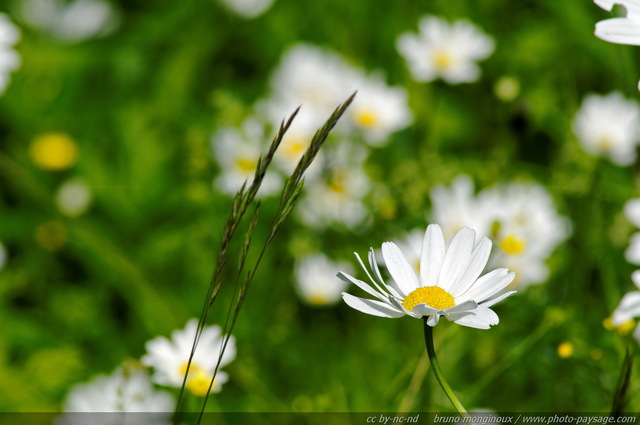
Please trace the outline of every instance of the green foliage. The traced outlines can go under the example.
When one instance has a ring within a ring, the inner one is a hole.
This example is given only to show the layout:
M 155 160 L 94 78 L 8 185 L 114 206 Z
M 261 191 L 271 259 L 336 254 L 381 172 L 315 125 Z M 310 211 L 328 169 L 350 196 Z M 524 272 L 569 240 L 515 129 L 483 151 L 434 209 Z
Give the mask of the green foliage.
M 480 189 L 511 181 L 533 181 L 543 184 L 573 225 L 572 237 L 551 256 L 549 281 L 530 287 L 496 307 L 502 323 L 488 332 L 441 324 L 435 330 L 435 342 L 442 370 L 465 407 L 504 411 L 608 411 L 615 391 L 627 341 L 601 325 L 632 286 L 623 253 L 633 229 L 622 213 L 624 202 L 638 195 L 637 165 L 622 168 L 584 153 L 571 130 L 571 121 L 585 94 L 618 91 L 637 99 L 638 49 L 605 43 L 593 36 L 593 26 L 608 15 L 589 1 L 453 1 L 277 0 L 271 10 L 253 20 L 242 20 L 212 0 L 111 1 L 122 17 L 119 28 L 110 35 L 76 43 L 56 41 L 29 27 L 18 15 L 19 0 L 0 4 L 24 32 L 17 47 L 23 62 L 0 101 L 0 240 L 8 250 L 8 262 L 0 272 L 0 411 L 58 411 L 70 387 L 144 353 L 144 342 L 182 327 L 189 318 L 200 316 L 233 200 L 211 187 L 219 168 L 211 156 L 210 137 L 220 126 L 239 125 L 269 91 L 268 77 L 289 45 L 302 41 L 332 49 L 360 68 L 383 71 L 389 84 L 406 87 L 415 124 L 392 135 L 386 147 L 372 148 L 365 167 L 376 187 L 366 201 L 372 217 L 368 224 L 353 230 L 339 226 L 316 232 L 291 219 L 283 226 L 257 270 L 233 333 L 238 343 L 238 358 L 225 369 L 231 377 L 221 393 L 211 397 L 207 409 L 223 411 L 451 411 L 425 362 L 420 320 L 372 318 L 342 305 L 314 309 L 299 300 L 294 290 L 293 264 L 303 253 L 320 250 L 333 258 L 356 263 L 352 255 L 426 225 L 431 207 L 429 191 L 461 174 L 471 175 Z M 394 45 L 398 34 L 416 30 L 418 17 L 429 14 L 471 20 L 496 39 L 496 52 L 481 65 L 482 77 L 477 83 L 449 86 L 440 81 L 426 84 L 413 81 Z M 42 170 L 31 160 L 29 146 L 38 135 L 52 132 L 69 133 L 79 148 L 79 161 L 61 172 Z M 94 197 L 87 213 L 73 219 L 56 208 L 55 192 L 71 176 L 85 179 Z M 518 80 L 521 92 L 513 101 L 500 101 L 493 90 L 503 76 Z M 276 216 L 279 198 L 264 198 L 259 215 Z M 574 344 L 574 356 L 560 359 L 555 348 L 565 340 Z M 640 390 L 640 371 L 629 371 L 628 395 Z M 226 309 L 213 308 L 207 323 L 225 323 Z M 271 228 L 257 224 L 253 240 L 267 240 Z M 627 411 L 640 411 L 640 400 L 630 397 Z M 235 273 L 231 267 L 219 276 L 232 282 Z M 220 307 L 234 295 L 222 288 Z M 326 144 L 340 144 L 338 135 Z

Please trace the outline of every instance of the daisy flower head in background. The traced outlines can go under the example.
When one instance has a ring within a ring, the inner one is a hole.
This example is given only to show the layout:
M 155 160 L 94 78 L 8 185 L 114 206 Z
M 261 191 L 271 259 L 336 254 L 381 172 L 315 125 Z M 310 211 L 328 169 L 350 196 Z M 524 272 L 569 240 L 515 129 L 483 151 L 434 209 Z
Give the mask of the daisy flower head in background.
M 344 99 L 345 93 L 351 93 L 357 89 L 354 85 L 356 70 L 347 63 L 342 57 L 335 53 L 309 44 L 295 44 L 284 53 L 280 63 L 271 76 L 270 81 L 272 95 L 260 104 L 260 108 L 271 122 L 279 122 L 296 108 L 301 105 L 301 109 L 296 119 L 309 119 L 312 127 L 319 128 L 322 124 L 322 118 L 328 116 Z
M 245 19 L 253 19 L 263 14 L 271 7 L 275 0 L 220 0 L 221 3 L 230 11 Z
M 396 41 L 397 50 L 406 61 L 410 72 L 414 79 L 419 82 L 429 82 L 439 78 L 450 84 L 456 84 L 473 82 L 479 79 L 481 71 L 476 62 L 487 58 L 493 53 L 495 46 L 493 39 L 485 34 L 473 24 L 464 20 L 460 20 L 450 23 L 440 18 L 433 16 L 424 16 L 418 23 L 419 30 L 418 34 L 410 33 L 401 34 Z
M 295 267 L 295 279 L 297 292 L 301 299 L 306 303 L 313 306 L 329 306 L 335 304 L 340 300 L 342 292 L 346 290 L 348 284 L 343 281 L 336 278 L 335 273 L 336 269 L 345 270 L 349 273 L 352 273 L 351 266 L 347 263 L 342 262 L 338 263 L 334 262 L 323 254 L 316 253 L 305 256 L 297 261 Z
M 363 201 L 371 190 L 371 181 L 363 167 L 367 152 L 362 146 L 347 142 L 334 146 L 325 148 L 323 168 L 319 177 L 305 184 L 305 192 L 298 206 L 298 217 L 304 224 L 317 229 L 337 224 L 341 224 L 349 228 L 353 228 L 364 223 L 368 217 L 368 210 Z
M 447 239 L 451 239 L 462 227 L 469 227 L 474 229 L 479 236 L 488 236 L 492 225 L 494 210 L 491 206 L 485 203 L 482 198 L 476 196 L 474 192 L 474 185 L 472 179 L 465 175 L 459 175 L 453 179 L 450 186 L 437 185 L 432 188 L 430 195 L 432 206 L 432 212 L 431 217 L 432 221 L 438 223 Z
M 485 237 L 476 243 L 475 231 L 467 227 L 461 228 L 447 247 L 440 227 L 436 224 L 430 224 L 424 236 L 419 273 L 418 274 L 397 245 L 391 241 L 382 244 L 382 254 L 384 262 L 392 278 L 388 283 L 384 283 L 372 248 L 369 254 L 370 274 L 360 257 L 356 255 L 373 284 L 372 286 L 343 272 L 337 273 L 340 278 L 357 286 L 376 299 L 359 298 L 345 292 L 342 297 L 349 306 L 364 313 L 387 318 L 398 318 L 406 315 L 416 318 L 427 317 L 427 324 L 432 327 L 438 323 L 441 316 L 460 325 L 481 329 L 488 329 L 499 322 L 498 316 L 490 307 L 515 293 L 515 291 L 502 292 L 516 275 L 503 268 L 494 270 L 480 277 L 488 261 L 491 249 L 491 241 Z
M 69 217 L 78 217 L 87 211 L 91 203 L 92 195 L 88 185 L 82 179 L 71 179 L 62 184 L 57 191 L 55 199 L 56 204 L 60 212 Z
M 155 390 L 146 371 L 137 367 L 125 365 L 117 368 L 110 376 L 100 375 L 88 382 L 79 384 L 72 388 L 66 398 L 63 408 L 64 412 L 167 412 L 166 419 L 175 408 L 175 401 L 171 395 L 163 391 Z
M 618 91 L 603 96 L 592 94 L 586 96 L 573 121 L 573 130 L 582 146 L 589 154 L 606 156 L 619 166 L 626 166 L 632 164 L 636 157 L 636 148 L 640 140 L 640 106 L 635 100 L 627 100 Z
M 69 2 L 61 0 L 25 0 L 22 4 L 21 13 L 27 23 L 33 27 L 56 39 L 68 42 L 81 42 L 95 37 L 107 35 L 115 30 L 119 23 L 119 18 L 115 10 L 109 2 L 101 0 L 73 0 Z
M 630 324 L 634 325 L 633 319 L 640 316 L 640 270 L 636 270 L 632 275 L 632 281 L 639 290 L 629 292 L 623 296 L 620 303 L 613 313 L 611 319 L 613 328 L 619 328 Z M 640 343 L 640 325 L 638 325 L 635 330 L 633 336 Z
M 401 87 L 391 87 L 387 85 L 381 75 L 377 74 L 370 76 L 360 73 L 353 85 L 359 92 L 347 113 L 350 118 L 351 125 L 361 132 L 365 141 L 372 146 L 381 146 L 387 143 L 390 134 L 403 129 L 410 125 L 413 119 L 411 111 L 408 105 L 408 98 L 406 90 Z
M 233 196 L 242 186 L 246 181 L 249 185 L 254 177 L 262 150 L 262 143 L 264 139 L 264 127 L 256 119 L 248 118 L 240 128 L 227 127 L 217 130 L 212 139 L 212 147 L 214 158 L 220 167 L 220 174 L 214 181 L 215 186 L 223 192 Z M 279 175 L 271 170 L 267 170 L 262 184 L 258 192 L 259 196 L 269 196 L 279 191 L 282 186 L 282 180 Z
M 482 204 L 494 209 L 491 214 L 492 227 L 490 236 L 497 246 L 497 254 L 492 257 L 489 263 L 490 266 L 502 265 L 516 271 L 517 277 L 514 283 L 520 290 L 530 284 L 541 283 L 547 279 L 549 272 L 545 262 L 560 243 L 566 240 L 571 232 L 571 222 L 558 214 L 552 198 L 543 186 L 531 183 L 511 183 L 487 189 L 479 194 Z
M 625 252 L 625 257 L 628 262 L 638 265 L 640 265 L 640 232 L 636 232 L 632 237 L 629 245 Z M 624 213 L 627 219 L 634 225 L 640 228 L 640 198 L 628 200 L 624 207 Z
M 7 15 L 0 13 L 0 95 L 4 92 L 10 81 L 10 73 L 18 69 L 21 63 L 21 58 L 14 48 L 21 36 L 21 32 L 17 26 L 13 24 Z
M 158 337 L 146 343 L 146 353 L 141 360 L 143 364 L 153 368 L 154 372 L 152 380 L 160 385 L 181 388 L 193 345 L 197 333 L 198 319 L 191 319 L 183 329 L 174 331 L 169 339 L 162 337 Z M 205 326 L 202 332 L 194 355 L 190 364 L 186 387 L 192 393 L 199 396 L 206 396 L 225 338 L 222 334 L 220 327 L 215 326 Z M 226 366 L 236 357 L 235 339 L 230 335 L 225 351 L 220 360 L 219 368 Z M 213 393 L 221 391 L 223 384 L 228 381 L 228 376 L 225 372 L 218 370 L 212 388 Z

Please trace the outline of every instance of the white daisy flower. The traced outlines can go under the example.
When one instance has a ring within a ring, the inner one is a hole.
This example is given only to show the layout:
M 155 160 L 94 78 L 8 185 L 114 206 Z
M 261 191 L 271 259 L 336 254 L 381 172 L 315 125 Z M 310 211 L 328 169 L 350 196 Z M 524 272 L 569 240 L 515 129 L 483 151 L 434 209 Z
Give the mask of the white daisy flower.
M 493 236 L 501 252 L 508 256 L 515 256 L 526 254 L 541 258 L 547 258 L 556 247 L 571 234 L 571 226 L 568 220 L 558 215 L 552 198 L 543 186 L 530 183 L 512 183 L 484 190 L 479 196 L 484 204 L 495 206 Z
M 371 181 L 364 171 L 362 165 L 367 152 L 358 146 L 347 143 L 343 143 L 334 150 L 325 149 L 325 167 L 322 171 L 322 175 L 305 186 L 305 194 L 298 206 L 298 214 L 303 223 L 315 228 L 321 228 L 340 223 L 352 228 L 363 223 L 368 216 L 368 210 L 362 199 L 371 191 Z
M 388 87 L 382 77 L 377 74 L 369 77 L 362 74 L 354 84 L 358 88 L 358 93 L 347 113 L 353 126 L 360 130 L 368 143 L 374 146 L 381 146 L 387 143 L 390 134 L 406 127 L 412 122 L 412 114 L 408 106 L 408 95 L 403 87 Z
M 29 25 L 40 30 L 57 39 L 72 42 L 78 42 L 98 36 L 103 36 L 113 31 L 118 26 L 118 17 L 115 10 L 108 2 L 100 0 L 74 0 L 70 2 L 59 0 L 25 0 L 22 4 L 22 15 Z
M 345 292 L 342 297 L 349 306 L 364 313 L 387 318 L 395 318 L 407 315 L 416 318 L 428 317 L 427 324 L 433 327 L 438 323 L 440 316 L 461 325 L 485 330 L 499 322 L 498 316 L 490 307 L 516 292 L 500 292 L 514 279 L 515 274 L 503 268 L 494 270 L 480 277 L 482 271 L 487 263 L 491 249 L 491 241 L 485 237 L 476 244 L 475 231 L 467 227 L 461 228 L 447 248 L 440 226 L 433 224 L 428 226 L 423 243 L 420 272 L 416 272 L 398 246 L 392 242 L 385 242 L 382 246 L 382 254 L 387 268 L 393 279 L 388 285 L 382 279 L 372 248 L 369 254 L 369 261 L 373 276 L 367 270 L 365 265 L 356 253 L 358 260 L 367 273 L 374 287 L 347 274 L 341 272 L 337 275 L 344 280 L 355 284 L 377 300 L 356 297 Z
M 456 21 L 451 24 L 444 20 L 433 16 L 425 16 L 419 22 L 419 34 L 405 33 L 398 38 L 396 45 L 397 49 L 407 62 L 408 67 L 414 79 L 420 82 L 427 82 L 440 78 L 450 84 L 456 84 L 476 81 L 480 75 L 480 69 L 475 62 L 485 59 L 491 55 L 494 50 L 494 41 L 471 23 L 463 20 Z
M 88 186 L 84 181 L 77 179 L 73 179 L 66 182 L 58 189 L 55 200 L 58 209 L 64 214 L 70 217 L 76 217 L 81 215 L 86 212 L 91 202 L 92 195 Z
M 14 47 L 21 37 L 21 33 L 18 27 L 13 24 L 7 15 L 0 13 L 0 94 L 4 92 L 10 80 L 10 73 L 19 68 L 21 63 L 21 59 Z
M 640 233 L 635 233 L 631 238 L 630 243 L 628 247 L 625 252 L 625 259 L 629 262 L 633 264 L 640 265 Z
M 259 105 L 271 122 L 279 122 L 284 117 L 289 115 L 297 106 L 302 106 L 298 119 L 311 119 L 311 126 L 317 129 L 339 104 L 345 100 L 345 96 L 355 91 L 356 70 L 337 54 L 317 47 L 305 44 L 297 44 L 292 47 L 284 54 L 278 67 L 271 77 L 271 85 L 273 96 Z
M 614 92 L 608 95 L 602 96 L 591 94 L 586 96 L 573 121 L 573 130 L 585 150 L 591 154 L 607 156 L 615 163 L 622 166 L 631 165 L 636 159 L 636 147 L 640 141 L 640 105 L 635 101 L 625 99 L 619 92 Z
M 460 175 L 453 180 L 448 188 L 442 185 L 435 185 L 430 193 L 432 208 L 431 220 L 440 224 L 446 238 L 450 239 L 464 226 L 472 228 L 481 236 L 489 236 L 494 217 L 494 208 L 475 196 L 473 181 L 467 175 Z
M 334 262 L 321 253 L 305 256 L 296 263 L 295 269 L 296 285 L 297 292 L 302 299 L 308 304 L 315 306 L 321 306 L 332 305 L 336 303 L 340 300 L 342 292 L 346 290 L 347 283 L 335 278 L 335 269 L 342 269 L 346 270 L 350 273 L 351 265 L 342 262 L 338 263 Z
M 215 159 L 221 167 L 221 173 L 214 183 L 223 192 L 233 196 L 246 181 L 249 186 L 253 180 L 260 156 L 263 152 L 264 127 L 253 119 L 247 119 L 240 129 L 232 128 L 224 128 L 217 131 L 211 140 Z M 262 196 L 272 195 L 280 190 L 282 186 L 282 180 L 279 175 L 268 169 L 258 193 Z
M 153 381 L 161 385 L 181 388 L 192 348 L 197 333 L 198 319 L 191 319 L 183 330 L 177 330 L 172 333 L 171 340 L 164 337 L 158 337 L 146 343 L 147 352 L 141 359 L 143 364 L 154 368 Z M 224 342 L 220 327 L 216 326 L 205 326 L 202 332 L 193 358 L 190 365 L 186 388 L 194 394 L 200 396 L 206 395 Z M 231 336 L 220 361 L 219 368 L 224 367 L 236 358 L 235 339 Z M 222 385 L 228 380 L 228 375 L 218 369 L 211 392 L 217 393 L 222 389 Z
M 300 111 L 285 134 L 278 148 L 274 157 L 274 164 L 284 173 L 288 176 L 293 172 L 301 158 L 309 147 L 315 133 L 318 128 L 310 117 Z M 323 160 L 323 150 L 319 150 L 314 160 L 305 173 L 305 181 L 308 182 L 316 177 L 321 168 Z
M 613 326 L 617 327 L 625 324 L 636 317 L 640 317 L 640 270 L 636 270 L 632 275 L 632 279 L 634 283 L 639 290 L 630 292 L 624 295 L 620 303 L 613 313 L 612 318 L 612 322 Z M 640 323 L 634 332 L 634 336 L 640 343 Z
M 627 218 L 631 223 L 640 228 L 640 198 L 635 198 L 637 199 L 632 199 L 627 202 L 624 207 L 624 213 Z
M 110 376 L 102 375 L 95 377 L 91 381 L 74 386 L 66 398 L 64 405 L 64 412 L 170 412 L 164 416 L 168 418 L 175 408 L 175 402 L 172 396 L 165 392 L 154 389 L 147 373 L 143 370 L 132 367 L 118 367 Z
M 273 4 L 274 0 L 220 0 L 225 7 L 232 12 L 246 19 L 253 19 L 265 13 Z

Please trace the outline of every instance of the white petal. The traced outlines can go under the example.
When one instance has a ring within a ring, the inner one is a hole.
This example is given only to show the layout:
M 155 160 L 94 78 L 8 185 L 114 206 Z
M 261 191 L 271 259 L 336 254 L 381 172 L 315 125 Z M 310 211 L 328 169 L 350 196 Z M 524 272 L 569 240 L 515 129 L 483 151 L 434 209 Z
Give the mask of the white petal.
M 417 276 L 413 268 L 396 244 L 392 242 L 385 242 L 382 246 L 382 252 L 385 263 L 391 275 L 400 289 L 404 294 L 408 294 L 420 286 L 419 284 Z
M 499 319 L 496 313 L 489 308 L 480 305 L 477 309 L 467 313 L 460 313 L 460 317 L 451 317 L 455 315 L 451 315 L 447 316 L 448 319 L 460 325 L 480 329 L 489 329 L 491 325 L 496 325 L 499 323 Z
M 475 310 L 478 306 L 478 303 L 472 300 L 469 300 L 448 309 L 444 310 L 445 314 L 453 314 L 462 312 Z
M 369 263 L 372 270 L 376 279 L 384 285 L 387 290 L 396 298 L 404 298 L 407 294 L 402 294 L 399 288 L 392 279 L 389 285 L 385 284 L 380 272 L 377 262 L 374 250 L 371 248 L 368 255 L 369 259 Z
M 487 263 L 491 251 L 492 243 L 488 238 L 484 237 L 478 244 L 471 255 L 471 259 L 465 271 L 458 279 L 455 284 L 451 289 L 450 292 L 454 297 L 467 291 L 477 280 Z
M 437 309 L 430 307 L 423 303 L 422 303 L 415 305 L 412 311 L 414 313 L 419 317 L 427 316 L 436 315 L 437 311 Z
M 597 23 L 596 26 L 595 35 L 599 38 L 612 43 L 632 45 L 640 45 L 640 22 L 639 22 L 625 18 L 612 18 Z
M 515 273 L 513 272 L 508 273 L 507 269 L 497 269 L 479 278 L 475 283 L 468 291 L 458 298 L 456 298 L 456 303 L 471 299 L 480 303 L 498 293 L 510 284 L 515 277 Z
M 436 314 L 429 316 L 429 318 L 427 320 L 427 324 L 432 327 L 436 326 L 439 321 L 439 319 L 440 315 Z
M 481 305 L 486 307 L 490 307 L 496 304 L 506 298 L 516 293 L 518 291 L 510 291 L 499 295 L 493 296 L 484 301 Z
M 382 301 L 385 302 L 386 298 L 368 285 L 364 282 L 342 272 L 338 272 L 337 277 L 346 282 L 351 283 L 355 285 L 369 294 Z
M 622 324 L 630 320 L 635 317 L 640 316 L 640 291 L 634 291 L 628 293 L 624 295 L 619 305 L 615 310 L 612 316 L 613 324 L 617 326 Z
M 639 323 L 635 330 L 633 335 L 636 340 L 640 342 L 640 323 Z
M 448 292 L 450 292 L 450 288 L 454 285 L 457 279 L 463 272 L 469 262 L 474 245 L 475 239 L 475 231 L 467 227 L 463 227 L 454 237 L 446 253 L 438 280 L 438 285 Z
M 640 270 L 637 270 L 632 273 L 632 280 L 638 289 L 640 289 Z
M 403 316 L 405 312 L 400 312 L 390 306 L 379 301 L 360 298 L 346 293 L 342 293 L 342 297 L 346 304 L 355 309 L 364 313 L 380 317 L 391 318 L 397 318 Z
M 421 256 L 420 267 L 421 286 L 430 286 L 437 285 L 438 279 L 446 251 L 444 237 L 441 228 L 437 225 L 431 224 L 427 228 L 424 239 Z

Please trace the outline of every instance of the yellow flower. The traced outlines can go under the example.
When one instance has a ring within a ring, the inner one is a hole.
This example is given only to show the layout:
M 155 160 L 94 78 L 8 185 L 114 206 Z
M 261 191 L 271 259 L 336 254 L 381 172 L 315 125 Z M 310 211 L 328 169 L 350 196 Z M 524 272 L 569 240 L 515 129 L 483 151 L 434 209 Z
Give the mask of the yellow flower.
M 46 133 L 40 135 L 33 140 L 30 147 L 30 155 L 34 163 L 41 168 L 48 170 L 62 170 L 71 167 L 77 162 L 78 156 L 78 150 L 75 141 L 68 135 L 64 133 Z
M 572 343 L 567 341 L 565 341 L 558 345 L 557 349 L 557 353 L 560 358 L 568 358 L 573 356 L 574 352 L 574 347 Z

